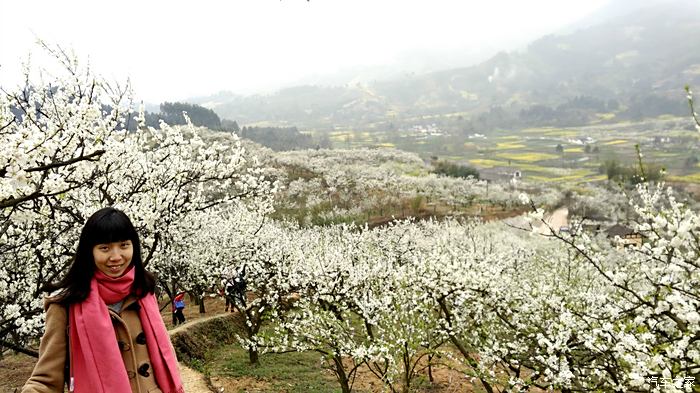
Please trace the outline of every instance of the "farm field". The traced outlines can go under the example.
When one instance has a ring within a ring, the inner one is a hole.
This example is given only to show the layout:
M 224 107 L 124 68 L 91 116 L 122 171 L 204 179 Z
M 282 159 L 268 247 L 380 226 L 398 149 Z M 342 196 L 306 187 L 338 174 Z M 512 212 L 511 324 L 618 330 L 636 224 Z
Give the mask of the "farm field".
M 465 135 L 456 135 L 440 130 L 434 126 L 426 127 L 415 127 L 409 130 L 371 132 L 360 130 L 338 130 L 327 134 L 335 148 L 390 147 L 417 153 L 426 160 L 435 157 L 473 166 L 479 169 L 483 178 L 505 178 L 519 171 L 524 181 L 576 184 L 603 180 L 607 177 L 599 169 L 608 161 L 616 161 L 623 166 L 634 166 L 638 163 L 636 144 L 641 149 L 644 164 L 666 169 L 667 179 L 675 182 L 700 183 L 700 134 L 691 127 L 691 118 L 670 118 L 666 116 L 640 122 L 625 122 L 561 128 L 548 127 L 530 128 L 519 130 L 498 130 L 484 135 L 476 133 Z

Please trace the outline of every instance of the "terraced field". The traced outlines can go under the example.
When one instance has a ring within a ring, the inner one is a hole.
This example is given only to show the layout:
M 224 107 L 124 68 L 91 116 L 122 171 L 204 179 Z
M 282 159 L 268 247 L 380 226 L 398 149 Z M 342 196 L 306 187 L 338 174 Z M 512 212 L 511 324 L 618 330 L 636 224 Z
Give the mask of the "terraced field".
M 692 119 L 666 116 L 641 122 L 624 122 L 564 128 L 543 127 L 518 130 L 502 130 L 486 134 L 454 135 L 431 126 L 427 130 L 416 126 L 412 129 L 376 132 L 349 129 L 336 131 L 329 134 L 334 147 L 341 148 L 373 146 L 379 148 L 394 148 L 418 153 L 426 160 L 435 157 L 474 166 L 486 173 L 496 173 L 503 174 L 521 172 L 523 181 L 566 183 L 573 184 L 605 180 L 606 176 L 600 169 L 606 162 L 615 161 L 620 165 L 629 167 L 638 165 L 636 145 L 641 149 L 644 166 L 666 169 L 668 180 L 689 183 L 700 183 L 700 134 L 692 126 Z

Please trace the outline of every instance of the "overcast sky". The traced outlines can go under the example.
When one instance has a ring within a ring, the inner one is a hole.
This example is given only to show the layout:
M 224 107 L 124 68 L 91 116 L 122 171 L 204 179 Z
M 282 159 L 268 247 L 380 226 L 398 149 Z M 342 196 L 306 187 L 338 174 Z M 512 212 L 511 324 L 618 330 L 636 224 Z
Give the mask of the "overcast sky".
M 152 103 L 229 91 L 244 94 L 277 89 L 312 74 L 324 74 L 359 65 L 393 66 L 425 49 L 448 57 L 461 53 L 482 51 L 489 53 L 559 29 L 602 6 L 607 0 L 312 0 L 205 0 L 191 1 L 169 0 L 72 1 L 0 0 L 0 85 L 6 88 L 16 86 L 21 79 L 21 64 L 31 50 L 33 64 L 44 61 L 35 42 L 37 37 L 75 50 L 80 59 L 89 60 L 93 70 L 109 79 L 122 81 L 129 77 L 138 97 Z

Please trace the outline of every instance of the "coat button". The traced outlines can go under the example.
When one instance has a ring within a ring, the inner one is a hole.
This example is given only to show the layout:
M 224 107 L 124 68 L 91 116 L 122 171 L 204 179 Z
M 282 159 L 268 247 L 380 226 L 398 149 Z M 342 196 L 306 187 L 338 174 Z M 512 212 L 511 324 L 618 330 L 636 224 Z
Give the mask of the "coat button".
M 127 343 L 123 341 L 118 341 L 118 345 L 121 351 L 129 351 L 130 349 L 130 345 Z
M 134 379 L 136 375 L 137 374 L 133 371 L 128 370 L 127 373 L 129 379 Z
M 138 374 L 144 377 L 148 377 L 150 374 L 148 371 L 150 367 L 151 366 L 147 363 L 145 363 L 138 367 Z
M 146 345 L 146 337 L 144 333 L 145 332 L 142 332 L 138 334 L 135 341 L 139 344 L 144 345 Z

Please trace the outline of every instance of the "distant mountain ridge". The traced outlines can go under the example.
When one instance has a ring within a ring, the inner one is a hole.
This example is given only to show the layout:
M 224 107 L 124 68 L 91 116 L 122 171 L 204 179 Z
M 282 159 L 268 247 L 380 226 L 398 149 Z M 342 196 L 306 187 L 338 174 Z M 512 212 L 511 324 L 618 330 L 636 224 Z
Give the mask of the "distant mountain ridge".
M 547 35 L 533 42 L 524 50 L 498 54 L 476 65 L 421 75 L 411 75 L 391 80 L 337 87 L 301 86 L 284 89 L 274 94 L 242 97 L 223 94 L 196 100 L 211 107 L 220 117 L 246 124 L 292 125 L 301 128 L 331 129 L 335 127 L 358 127 L 385 129 L 417 122 L 429 117 L 432 122 L 462 129 L 485 127 L 515 127 L 543 123 L 572 125 L 584 123 L 604 114 L 618 118 L 634 118 L 667 114 L 681 114 L 687 110 L 683 89 L 684 84 L 700 85 L 700 52 L 696 49 L 700 38 L 700 1 L 657 2 L 644 6 L 624 0 L 610 3 L 607 10 L 579 22 L 580 27 L 567 34 Z

